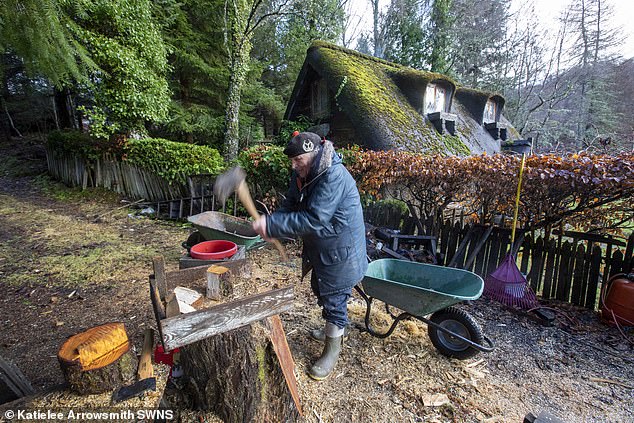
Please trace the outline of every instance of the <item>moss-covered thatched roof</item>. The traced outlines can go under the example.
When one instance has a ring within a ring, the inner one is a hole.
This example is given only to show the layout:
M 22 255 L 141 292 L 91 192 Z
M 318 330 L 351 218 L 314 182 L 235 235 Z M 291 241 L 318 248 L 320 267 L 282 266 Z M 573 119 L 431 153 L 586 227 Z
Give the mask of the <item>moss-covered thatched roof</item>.
M 455 95 L 456 99 L 462 103 L 474 119 L 480 123 L 482 123 L 485 106 L 489 99 L 492 99 L 498 103 L 500 109 L 503 109 L 506 100 L 499 94 L 486 92 L 464 87 L 459 87 Z
M 346 114 L 353 124 L 358 138 L 357 144 L 373 149 L 380 150 L 393 148 L 416 152 L 467 155 L 484 151 L 499 151 L 499 142 L 495 142 L 486 131 L 479 131 L 469 127 L 475 124 L 475 120 L 458 118 L 456 122 L 456 136 L 439 134 L 421 112 L 423 108 L 422 97 L 428 83 L 435 82 L 449 87 L 454 93 L 457 85 L 451 78 L 441 74 L 417 70 L 323 42 L 317 41 L 308 49 L 306 59 L 297 81 L 286 114 L 287 119 L 295 118 L 294 108 L 296 99 L 305 83 L 304 79 L 313 72 L 326 81 L 329 90 L 335 98 L 337 107 Z M 483 146 L 482 141 L 469 139 L 475 134 L 479 136 L 488 136 L 493 146 Z

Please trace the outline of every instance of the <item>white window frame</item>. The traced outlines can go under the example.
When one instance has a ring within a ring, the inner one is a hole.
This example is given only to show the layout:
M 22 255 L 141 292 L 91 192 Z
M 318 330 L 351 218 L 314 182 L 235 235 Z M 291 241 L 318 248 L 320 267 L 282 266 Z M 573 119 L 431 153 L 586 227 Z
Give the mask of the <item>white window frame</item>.
M 492 99 L 488 99 L 484 109 L 483 116 L 483 123 L 490 123 L 497 122 L 498 118 L 498 112 L 499 106 L 498 102 Z
M 433 83 L 427 84 L 425 95 L 425 114 L 428 114 L 438 112 L 446 112 L 447 94 L 447 89 L 444 87 Z

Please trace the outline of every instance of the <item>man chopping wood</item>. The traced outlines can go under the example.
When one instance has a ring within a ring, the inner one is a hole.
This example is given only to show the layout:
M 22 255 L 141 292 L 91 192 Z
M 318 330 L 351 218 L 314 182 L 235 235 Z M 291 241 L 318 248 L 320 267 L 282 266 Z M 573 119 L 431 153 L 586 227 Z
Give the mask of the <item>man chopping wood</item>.
M 348 323 L 347 304 L 352 288 L 361 281 L 367 268 L 365 229 L 360 198 L 354 179 L 343 165 L 340 157 L 334 150 L 332 142 L 320 138 L 317 134 L 309 132 L 296 133 L 283 151 L 292 162 L 292 172 L 290 184 L 286 197 L 279 208 L 272 215 L 262 216 L 253 223 L 253 229 L 265 239 L 299 236 L 303 239 L 302 264 L 302 278 L 311 270 L 311 287 L 318 300 L 325 323 L 324 329 L 312 331 L 311 336 L 325 341 L 322 354 L 307 372 L 313 379 L 322 380 L 331 373 L 341 352 L 345 329 Z

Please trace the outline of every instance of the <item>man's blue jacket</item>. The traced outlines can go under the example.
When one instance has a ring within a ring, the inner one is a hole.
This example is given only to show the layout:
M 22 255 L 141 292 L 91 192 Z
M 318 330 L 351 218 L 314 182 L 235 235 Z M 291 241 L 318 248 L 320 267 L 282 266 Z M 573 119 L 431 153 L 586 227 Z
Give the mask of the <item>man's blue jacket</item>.
M 303 240 L 303 277 L 312 268 L 317 280 L 320 295 L 329 295 L 341 292 L 354 286 L 363 278 L 368 266 L 366 250 L 365 228 L 360 198 L 355 181 L 342 163 L 341 159 L 334 149 L 330 141 L 325 141 L 314 161 L 305 183 L 293 172 L 287 195 L 280 208 L 267 217 L 267 231 L 269 236 L 274 238 L 300 236 Z

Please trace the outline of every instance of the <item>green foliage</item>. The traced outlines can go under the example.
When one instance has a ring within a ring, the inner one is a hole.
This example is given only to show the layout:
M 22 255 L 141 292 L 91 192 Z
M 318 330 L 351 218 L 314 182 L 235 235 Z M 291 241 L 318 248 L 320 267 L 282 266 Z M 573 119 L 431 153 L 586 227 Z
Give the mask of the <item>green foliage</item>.
M 286 106 L 285 102 L 275 90 L 265 84 L 260 80 L 263 70 L 260 63 L 253 61 L 251 67 L 251 71 L 247 76 L 247 80 L 242 95 L 240 132 L 241 136 L 241 146 L 250 145 L 265 138 L 271 139 L 275 131 L 281 124 Z
M 165 77 L 167 72 L 166 49 L 157 26 L 151 13 L 151 3 L 147 0 L 65 0 L 60 2 L 74 19 L 73 33 L 87 50 L 100 70 L 92 74 L 86 88 L 93 93 L 93 103 L 84 109 L 87 117 L 92 120 L 91 131 L 94 136 L 105 138 L 115 133 L 143 130 L 145 121 L 161 121 L 167 117 L 169 91 Z
M 0 4 L 0 49 L 13 51 L 21 57 L 32 74 L 46 76 L 58 87 L 74 85 L 83 92 L 89 94 L 89 102 L 82 111 L 91 121 L 91 130 L 94 137 L 106 138 L 117 132 L 126 132 L 142 130 L 146 121 L 161 121 L 166 117 L 169 92 L 165 76 L 167 71 L 166 48 L 151 14 L 151 2 L 146 0 L 67 0 L 17 1 L 9 0 Z
M 140 140 L 129 139 L 126 146 L 124 159 L 129 163 L 153 172 L 170 182 L 185 182 L 187 176 L 204 173 L 219 174 L 224 167 L 224 163 L 218 151 L 206 146 L 191 145 L 160 139 L 145 138 Z
M 283 152 L 283 148 L 278 146 L 264 145 L 258 145 L 245 150 L 241 151 L 238 157 L 238 161 L 247 173 L 247 180 L 255 196 L 269 206 L 275 207 L 278 203 L 280 198 L 280 194 L 284 194 L 287 190 L 291 172 L 290 160 Z
M 432 46 L 428 60 L 431 71 L 445 73 L 450 63 L 449 49 L 451 44 L 451 40 L 449 34 L 453 21 L 450 13 L 452 0 L 434 0 L 432 7 L 430 19 L 428 23 L 428 39 L 427 44 Z
M 425 14 L 417 0 L 402 0 L 391 2 L 386 14 L 385 30 L 386 34 L 384 38 L 385 46 L 385 58 L 396 63 L 420 69 L 426 68 L 426 55 L 424 25 Z
M 97 139 L 84 132 L 73 130 L 50 131 L 47 140 L 47 145 L 50 151 L 54 154 L 73 156 L 77 156 L 89 160 L 95 160 L 101 157 L 106 153 L 110 153 L 119 158 L 123 153 L 122 146 L 103 139 Z
M 341 155 L 343 164 L 347 166 L 353 166 L 363 159 L 363 152 L 358 145 L 353 145 L 347 148 L 338 149 L 337 153 Z
M 172 101 L 169 107 L 169 120 L 162 125 L 160 130 L 155 130 L 154 132 L 168 138 L 184 142 L 188 142 L 211 146 L 215 148 L 221 148 L 224 125 L 223 121 L 224 117 L 220 114 L 218 109 L 214 109 L 204 104 L 186 104 L 176 101 Z
M 308 1 L 295 1 L 290 7 L 289 12 L 275 20 L 270 20 L 256 30 L 253 40 L 255 58 L 269 70 L 263 74 L 262 79 L 266 85 L 273 88 L 286 102 L 290 96 L 299 72 L 306 57 L 306 51 L 314 40 L 322 40 L 332 42 L 338 41 L 343 32 L 344 22 L 344 11 L 340 4 L 337 0 L 312 0 Z M 276 34 L 275 43 L 271 39 L 271 34 Z
M 286 145 L 292 137 L 293 132 L 297 131 L 302 132 L 306 131 L 307 129 L 315 124 L 314 122 L 305 116 L 301 115 L 297 120 L 291 121 L 286 120 L 282 121 L 281 126 L 279 130 L 278 136 L 276 138 L 276 144 L 283 146 L 287 146 Z
M 53 154 L 62 154 L 82 157 L 90 162 L 102 158 L 106 153 L 112 158 L 125 160 L 129 163 L 152 172 L 162 177 L 171 183 L 176 182 L 184 183 L 187 176 L 204 173 L 219 174 L 224 167 L 224 163 L 218 151 L 206 146 L 193 145 L 161 139 L 146 138 L 138 140 L 134 139 L 128 139 L 117 144 L 101 139 L 97 139 L 78 131 L 55 131 L 50 134 L 48 140 L 48 147 Z
M 23 59 L 28 71 L 31 75 L 42 74 L 49 78 L 57 86 L 68 85 L 75 81 L 87 82 L 89 72 L 98 68 L 83 44 L 79 42 L 73 31 L 74 25 L 72 17 L 64 7 L 64 1 L 56 0 L 3 0 L 0 4 L 0 52 L 13 51 Z
M 218 148 L 222 147 L 224 124 L 224 111 L 226 100 L 226 89 L 229 80 L 228 57 L 223 41 L 223 13 L 224 2 L 215 0 L 161 0 L 153 2 L 154 12 L 161 27 L 162 36 L 169 48 L 168 60 L 171 70 L 169 80 L 172 96 L 167 120 L 151 131 L 152 136 L 157 136 L 174 140 L 212 146 Z

